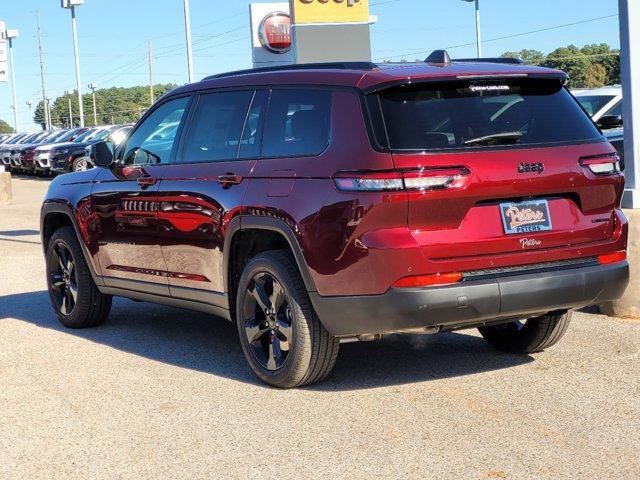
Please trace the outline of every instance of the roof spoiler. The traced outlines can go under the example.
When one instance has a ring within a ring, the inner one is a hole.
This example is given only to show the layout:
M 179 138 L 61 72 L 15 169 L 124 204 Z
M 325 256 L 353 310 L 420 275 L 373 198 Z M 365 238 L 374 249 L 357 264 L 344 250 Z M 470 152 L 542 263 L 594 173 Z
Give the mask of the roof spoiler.
M 520 64 L 524 63 L 520 59 L 507 57 L 481 58 L 472 58 L 454 59 L 452 60 L 449 54 L 446 50 L 434 50 L 424 61 L 429 64 L 442 65 L 448 65 L 453 62 L 484 63 L 516 64 Z

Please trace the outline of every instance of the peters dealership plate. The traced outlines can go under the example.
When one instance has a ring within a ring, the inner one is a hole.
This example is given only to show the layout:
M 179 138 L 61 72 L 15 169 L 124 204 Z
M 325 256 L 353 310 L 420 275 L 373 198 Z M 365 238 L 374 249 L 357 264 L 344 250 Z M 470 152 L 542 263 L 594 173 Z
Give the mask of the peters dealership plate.
M 513 203 L 501 203 L 499 206 L 504 230 L 506 234 L 511 234 L 532 233 L 552 230 L 552 226 L 548 204 L 548 200 L 534 200 L 530 201 Z

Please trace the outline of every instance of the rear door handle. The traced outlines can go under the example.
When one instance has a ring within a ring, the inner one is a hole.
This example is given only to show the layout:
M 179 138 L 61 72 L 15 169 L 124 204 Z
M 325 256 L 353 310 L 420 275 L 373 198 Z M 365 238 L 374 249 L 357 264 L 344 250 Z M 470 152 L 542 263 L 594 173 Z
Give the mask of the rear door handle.
M 144 177 L 139 177 L 137 180 L 137 184 L 143 189 L 145 189 L 156 184 L 158 180 L 154 177 L 146 176 Z
M 242 176 L 230 173 L 225 175 L 221 175 L 217 177 L 218 182 L 225 188 L 231 187 L 229 186 L 234 185 L 240 184 L 243 180 Z

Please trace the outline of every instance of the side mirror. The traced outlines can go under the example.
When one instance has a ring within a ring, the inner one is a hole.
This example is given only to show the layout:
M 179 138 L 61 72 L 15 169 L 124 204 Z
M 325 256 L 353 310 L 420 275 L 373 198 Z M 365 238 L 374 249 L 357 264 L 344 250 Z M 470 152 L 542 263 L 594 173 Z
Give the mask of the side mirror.
M 597 126 L 601 129 L 609 129 L 621 127 L 623 124 L 623 119 L 621 115 L 606 115 L 602 117 L 597 121 Z
M 113 164 L 114 158 L 114 154 L 111 142 L 103 142 L 105 141 L 91 145 L 90 158 L 91 162 L 95 165 L 99 167 L 109 167 Z

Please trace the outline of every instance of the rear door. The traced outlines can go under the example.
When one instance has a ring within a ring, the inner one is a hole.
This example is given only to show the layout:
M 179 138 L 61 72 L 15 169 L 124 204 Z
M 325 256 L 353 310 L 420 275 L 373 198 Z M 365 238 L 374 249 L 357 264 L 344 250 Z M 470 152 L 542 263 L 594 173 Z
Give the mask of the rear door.
M 614 210 L 619 201 L 623 184 L 622 176 L 617 172 L 615 153 L 558 80 L 504 79 L 485 81 L 479 80 L 391 89 L 381 93 L 379 97 L 396 168 L 403 170 L 409 193 L 408 223 L 427 259 L 443 259 L 553 248 L 595 242 L 609 238 L 614 230 Z M 587 166 L 592 162 L 604 165 L 595 167 Z
M 188 127 L 185 131 L 179 157 L 163 174 L 159 192 L 158 222 L 163 254 L 167 267 L 169 288 L 173 296 L 218 305 L 227 309 L 225 296 L 223 250 L 226 226 L 240 213 L 242 203 L 256 159 L 259 155 L 262 123 L 267 101 L 267 92 L 263 90 L 241 89 L 205 92 L 199 94 Z
M 106 285 L 127 288 L 126 281 L 136 281 L 136 289 L 169 296 L 167 272 L 158 237 L 158 190 L 160 179 L 168 164 L 175 158 L 178 134 L 190 102 L 189 95 L 168 100 L 156 107 L 135 129 L 119 153 L 117 165 L 110 169 L 101 169 L 95 181 L 91 196 L 90 208 L 99 222 L 95 229 L 97 254 Z

